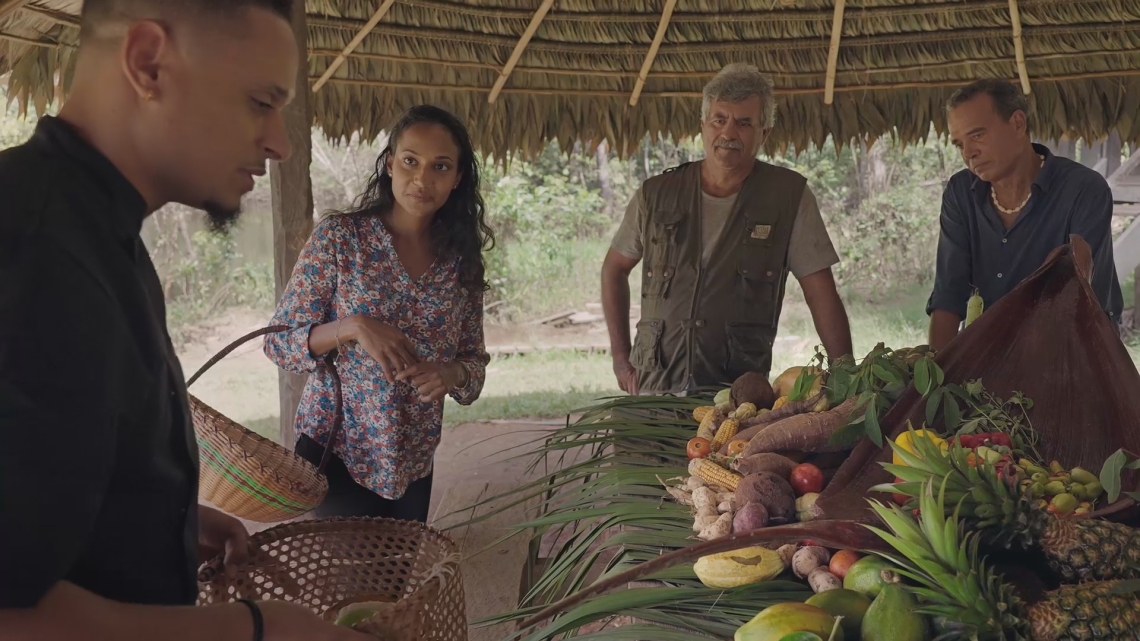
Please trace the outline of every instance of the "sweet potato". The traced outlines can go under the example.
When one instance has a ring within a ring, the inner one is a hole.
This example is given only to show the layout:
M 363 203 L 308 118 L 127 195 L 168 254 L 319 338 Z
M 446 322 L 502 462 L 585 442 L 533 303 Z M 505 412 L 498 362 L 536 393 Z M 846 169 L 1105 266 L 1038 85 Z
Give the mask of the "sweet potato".
M 814 405 L 822 398 L 823 392 L 811 398 L 795 402 L 791 402 L 779 408 L 752 418 L 739 421 L 738 426 L 739 431 L 732 440 L 744 439 L 749 440 L 767 427 L 787 418 L 809 412 Z M 722 448 L 721 453 L 727 453 L 727 444 Z
M 849 423 L 851 414 L 858 400 L 854 397 L 845 401 L 835 408 L 826 412 L 802 414 L 785 419 L 769 426 L 751 439 L 742 456 L 746 457 L 756 454 L 781 450 L 798 450 L 806 452 L 834 452 L 842 449 L 829 444 L 829 440 L 835 432 Z
M 738 457 L 732 464 L 732 469 L 745 476 L 762 472 L 771 472 L 785 479 L 789 477 L 792 469 L 798 464 L 794 461 L 777 453 L 762 453 L 744 457 Z

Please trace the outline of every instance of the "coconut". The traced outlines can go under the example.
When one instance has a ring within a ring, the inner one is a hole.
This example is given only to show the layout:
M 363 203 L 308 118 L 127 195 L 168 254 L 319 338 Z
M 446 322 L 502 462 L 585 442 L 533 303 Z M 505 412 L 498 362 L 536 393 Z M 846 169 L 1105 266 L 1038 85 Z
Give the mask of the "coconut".
M 747 372 L 736 379 L 731 388 L 731 397 L 735 405 L 739 406 L 744 403 L 751 403 L 757 408 L 771 408 L 776 399 L 772 386 L 764 375 L 758 372 Z

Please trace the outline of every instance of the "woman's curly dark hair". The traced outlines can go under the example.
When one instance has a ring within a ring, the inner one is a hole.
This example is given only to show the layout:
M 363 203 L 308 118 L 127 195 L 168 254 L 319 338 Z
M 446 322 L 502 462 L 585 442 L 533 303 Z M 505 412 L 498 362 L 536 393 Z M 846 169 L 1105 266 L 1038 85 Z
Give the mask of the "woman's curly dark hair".
M 387 170 L 388 161 L 394 154 L 402 134 L 415 124 L 439 124 L 448 130 L 459 150 L 457 169 L 461 174 L 460 182 L 434 217 L 430 234 L 438 257 L 459 257 L 458 273 L 460 285 L 472 289 L 489 290 L 482 251 L 494 248 L 494 236 L 485 219 L 486 209 L 480 192 L 478 164 L 469 134 L 460 120 L 446 110 L 430 105 L 419 105 L 408 110 L 391 127 L 386 145 L 377 159 L 374 170 L 352 213 L 384 213 L 390 211 L 395 204 L 391 178 Z

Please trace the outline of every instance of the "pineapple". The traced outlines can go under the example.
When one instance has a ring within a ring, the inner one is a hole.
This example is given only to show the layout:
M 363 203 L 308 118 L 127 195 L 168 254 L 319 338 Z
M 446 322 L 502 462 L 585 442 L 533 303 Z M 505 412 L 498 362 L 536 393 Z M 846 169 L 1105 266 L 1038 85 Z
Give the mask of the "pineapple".
M 919 494 L 920 515 L 917 520 L 898 507 L 872 502 L 872 507 L 890 532 L 870 527 L 895 550 L 880 555 L 899 566 L 899 573 L 918 586 L 907 586 L 921 602 L 920 612 L 935 617 L 939 641 L 993 640 L 1071 641 L 1136 639 L 1140 623 L 1140 594 L 1133 590 L 1112 590 L 1114 586 L 1126 587 L 1119 581 L 1092 582 L 1065 586 L 1048 594 L 1039 602 L 1028 605 L 1014 594 L 1013 587 L 1003 582 L 978 555 L 978 533 L 962 534 L 964 525 L 948 503 L 948 479 L 943 479 L 937 498 L 933 489 L 934 479 L 928 479 Z
M 904 482 L 871 488 L 916 497 L 921 491 L 922 483 L 931 478 L 946 481 L 946 494 L 949 506 L 958 506 L 965 521 L 971 529 L 978 530 L 994 543 L 1006 547 L 1016 543 L 1024 547 L 1038 548 L 1045 554 L 1051 567 L 1065 582 L 1140 578 L 1140 537 L 1135 529 L 1122 524 L 1093 519 L 1058 517 L 1048 511 L 1014 479 L 1005 479 L 991 463 L 979 462 L 975 468 L 967 460 L 973 455 L 957 445 L 945 453 L 923 439 L 915 439 L 915 454 L 890 444 L 906 465 L 883 464 L 885 468 Z

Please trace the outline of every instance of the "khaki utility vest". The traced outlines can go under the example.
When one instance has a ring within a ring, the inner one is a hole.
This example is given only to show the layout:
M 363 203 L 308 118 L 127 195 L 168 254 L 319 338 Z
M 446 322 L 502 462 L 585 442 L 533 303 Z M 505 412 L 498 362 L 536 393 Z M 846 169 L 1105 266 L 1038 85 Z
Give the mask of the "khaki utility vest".
M 646 393 L 678 392 L 702 386 L 730 383 L 746 371 L 758 371 L 768 376 L 786 284 L 788 246 L 806 181 L 799 173 L 757 160 L 742 186 L 720 236 L 712 250 L 707 266 L 702 267 L 701 183 L 699 162 L 686 163 L 647 180 L 642 186 L 645 214 L 640 232 L 643 243 L 642 307 L 630 360 L 639 373 L 639 388 Z

